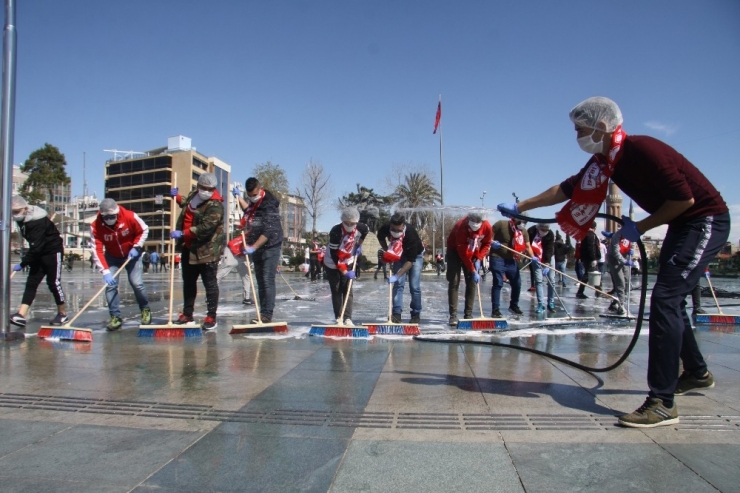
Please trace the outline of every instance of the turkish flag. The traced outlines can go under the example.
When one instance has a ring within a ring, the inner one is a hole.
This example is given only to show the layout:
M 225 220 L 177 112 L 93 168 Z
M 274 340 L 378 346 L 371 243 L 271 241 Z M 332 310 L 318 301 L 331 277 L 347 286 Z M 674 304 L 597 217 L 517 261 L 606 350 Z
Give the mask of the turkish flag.
M 441 101 L 439 101 L 435 119 L 433 134 L 436 134 L 441 118 Z

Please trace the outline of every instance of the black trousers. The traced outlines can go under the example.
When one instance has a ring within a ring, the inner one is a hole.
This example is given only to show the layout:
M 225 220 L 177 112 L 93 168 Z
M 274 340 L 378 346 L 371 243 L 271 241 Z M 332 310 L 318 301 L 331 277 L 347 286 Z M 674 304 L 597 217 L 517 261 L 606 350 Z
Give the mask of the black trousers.
M 465 289 L 464 318 L 471 318 L 476 294 L 476 285 L 472 278 L 472 272 L 465 272 L 464 271 L 463 264 L 456 250 L 448 250 L 447 255 L 447 265 L 446 278 L 448 282 L 448 296 L 449 312 L 450 316 L 457 315 L 459 285 L 461 278 L 461 272 L 464 272 L 465 285 Z
M 345 319 L 352 317 L 353 296 L 352 291 L 348 292 L 349 284 L 349 279 L 346 277 L 337 269 L 326 268 L 332 299 L 332 304 L 335 318 L 339 318 L 341 314 L 343 304 L 346 296 L 349 297 L 345 311 L 344 316 Z
M 707 367 L 697 343 L 686 310 L 686 298 L 696 286 L 707 266 L 726 243 L 730 229 L 730 217 L 727 213 L 719 216 L 711 216 L 694 220 L 679 228 L 669 228 L 660 251 L 658 276 L 651 296 L 649 330 L 648 384 L 651 396 L 660 398 L 667 403 L 672 402 L 679 375 L 679 359 L 683 364 L 684 370 L 696 376 L 703 376 Z
M 317 256 L 311 254 L 310 261 L 310 273 L 311 281 L 315 281 L 320 273 L 320 264 Z
M 181 259 L 183 286 L 183 295 L 184 301 L 183 314 L 189 317 L 193 316 L 195 302 L 197 295 L 197 281 L 200 276 L 206 291 L 206 297 L 207 315 L 215 318 L 218 306 L 219 290 L 217 278 L 218 261 L 202 264 L 190 265 L 189 260 L 190 253 L 188 249 L 183 249 Z
M 22 304 L 31 305 L 35 298 L 39 285 L 45 276 L 47 285 L 54 298 L 57 306 L 64 304 L 66 300 L 61 284 L 62 256 L 62 252 L 54 254 L 41 256 L 37 261 L 30 265 L 30 271 L 26 283 L 25 290 L 22 297 Z

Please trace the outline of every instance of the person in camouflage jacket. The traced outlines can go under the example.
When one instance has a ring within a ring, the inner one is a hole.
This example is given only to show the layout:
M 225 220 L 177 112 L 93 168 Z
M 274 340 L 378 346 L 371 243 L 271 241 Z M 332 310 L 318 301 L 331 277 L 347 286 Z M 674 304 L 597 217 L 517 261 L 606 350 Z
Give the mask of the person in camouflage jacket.
M 219 291 L 217 277 L 218 264 L 223 251 L 225 238 L 223 229 L 224 213 L 223 199 L 216 188 L 217 180 L 213 173 L 206 173 L 199 176 L 197 188 L 184 199 L 177 192 L 176 187 L 171 190 L 182 210 L 176 223 L 176 230 L 171 232 L 171 237 L 177 241 L 177 247 L 182 253 L 181 263 L 182 269 L 184 308 L 175 323 L 182 324 L 193 322 L 194 305 L 197 294 L 197 279 L 201 277 L 206 293 L 207 315 L 201 325 L 202 330 L 214 330 L 217 326 L 216 314 L 218 306 Z

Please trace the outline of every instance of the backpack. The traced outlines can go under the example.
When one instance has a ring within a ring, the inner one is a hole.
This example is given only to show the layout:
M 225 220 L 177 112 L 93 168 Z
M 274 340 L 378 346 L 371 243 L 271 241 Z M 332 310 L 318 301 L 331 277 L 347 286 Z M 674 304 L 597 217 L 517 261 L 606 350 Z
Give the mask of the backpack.
M 150 254 L 147 252 L 145 252 L 142 257 L 143 262 L 145 263 L 149 263 L 150 261 Z

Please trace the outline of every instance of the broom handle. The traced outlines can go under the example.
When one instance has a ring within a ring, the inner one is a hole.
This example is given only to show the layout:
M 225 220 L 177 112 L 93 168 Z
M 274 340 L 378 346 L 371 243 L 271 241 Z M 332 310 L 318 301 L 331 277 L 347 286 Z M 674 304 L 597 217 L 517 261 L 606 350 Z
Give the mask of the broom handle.
M 254 282 L 254 277 L 252 273 L 251 267 L 251 263 L 248 255 L 245 255 L 245 262 L 247 266 L 249 274 L 250 280 L 251 290 L 252 288 L 253 299 L 257 314 L 257 319 L 259 324 L 262 324 L 258 298 L 255 287 Z M 243 248 L 247 244 L 244 231 L 243 230 L 241 234 L 243 242 Z
M 390 324 L 392 320 L 392 293 L 393 285 L 392 283 L 388 283 L 389 288 L 388 301 L 389 299 L 388 306 L 388 323 Z
M 298 296 L 298 295 L 283 275 L 281 271 L 280 274 L 281 277 L 292 292 L 295 295 L 293 296 Z
M 168 324 L 173 325 L 173 293 L 174 287 L 175 253 L 176 243 L 174 239 L 170 239 L 170 270 L 169 303 L 169 313 Z M 171 198 L 171 227 L 176 211 L 175 206 L 176 196 Z M 173 178 L 173 182 L 176 188 L 177 186 L 177 173 L 174 173 Z M 162 234 L 164 235 L 164 226 L 163 224 Z
M 476 283 L 478 301 L 480 313 L 480 318 L 484 318 L 484 315 L 482 305 L 482 299 L 480 289 L 480 284 Z
M 559 273 L 564 276 L 574 281 L 585 286 L 614 300 L 618 300 L 617 298 L 595 287 L 581 281 L 567 274 L 552 267 L 545 263 L 540 262 L 542 266 L 548 267 L 555 272 Z M 532 258 L 513 249 L 501 244 L 500 247 L 510 251 L 514 253 L 530 260 L 531 262 Z
M 342 308 L 340 315 L 340 319 L 343 324 L 345 311 L 351 292 L 353 281 L 355 279 L 350 279 Z M 358 255 L 355 255 L 352 264 L 352 270 L 354 270 Z
M 14 271 L 10 274 L 9 279 L 12 279 L 16 273 L 18 271 Z
M 106 283 L 77 313 L 71 320 L 64 325 L 64 327 L 69 327 L 92 303 L 103 291 L 109 287 Z M 130 256 L 118 269 L 113 275 L 114 280 L 122 272 L 131 259 Z
M 719 304 L 714 290 L 709 276 L 706 277 L 710 287 L 710 290 L 712 294 L 719 313 L 720 315 L 724 315 Z

